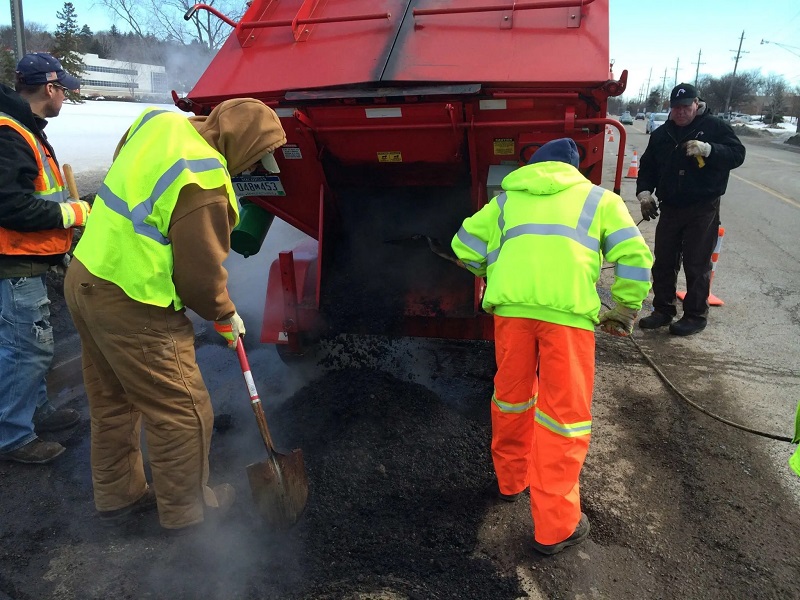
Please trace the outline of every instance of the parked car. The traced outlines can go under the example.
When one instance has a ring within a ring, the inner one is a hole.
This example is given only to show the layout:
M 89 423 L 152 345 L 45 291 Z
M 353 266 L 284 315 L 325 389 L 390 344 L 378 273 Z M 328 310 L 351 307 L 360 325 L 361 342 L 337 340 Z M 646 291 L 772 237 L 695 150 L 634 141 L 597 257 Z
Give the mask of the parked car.
M 646 114 L 643 112 L 638 112 L 635 116 L 635 120 L 645 120 L 646 118 Z
M 632 125 L 634 120 L 630 112 L 629 111 L 625 111 L 622 115 L 619 120 L 621 124 L 628 124 Z
M 645 130 L 646 134 L 650 134 L 657 128 L 665 123 L 668 119 L 669 113 L 650 113 L 649 119 L 646 121 Z

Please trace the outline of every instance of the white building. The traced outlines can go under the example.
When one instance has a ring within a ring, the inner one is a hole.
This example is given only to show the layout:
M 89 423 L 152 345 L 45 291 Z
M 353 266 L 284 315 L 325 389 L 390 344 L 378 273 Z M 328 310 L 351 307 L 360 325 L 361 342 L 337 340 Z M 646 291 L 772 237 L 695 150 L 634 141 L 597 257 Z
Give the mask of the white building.
M 170 91 L 167 84 L 166 70 L 164 66 L 144 64 L 125 61 L 102 59 L 96 54 L 85 54 L 82 59 L 85 66 L 81 78 L 81 95 L 90 98 L 102 96 L 108 98 L 140 98 L 144 96 L 168 96 Z

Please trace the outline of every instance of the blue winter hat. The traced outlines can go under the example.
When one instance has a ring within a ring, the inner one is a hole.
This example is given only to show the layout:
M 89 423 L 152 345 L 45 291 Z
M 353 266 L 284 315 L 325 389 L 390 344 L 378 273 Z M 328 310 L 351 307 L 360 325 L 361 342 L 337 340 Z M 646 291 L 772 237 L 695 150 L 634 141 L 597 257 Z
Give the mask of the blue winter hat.
M 571 138 L 560 138 L 546 143 L 533 153 L 528 161 L 528 165 L 544 162 L 553 161 L 563 162 L 571 165 L 578 169 L 580 161 L 577 145 Z
M 28 85 L 35 85 L 51 83 L 57 83 L 70 90 L 77 90 L 81 87 L 79 79 L 67 73 L 57 59 L 50 54 L 41 52 L 26 54 L 17 64 L 16 73 L 19 81 Z

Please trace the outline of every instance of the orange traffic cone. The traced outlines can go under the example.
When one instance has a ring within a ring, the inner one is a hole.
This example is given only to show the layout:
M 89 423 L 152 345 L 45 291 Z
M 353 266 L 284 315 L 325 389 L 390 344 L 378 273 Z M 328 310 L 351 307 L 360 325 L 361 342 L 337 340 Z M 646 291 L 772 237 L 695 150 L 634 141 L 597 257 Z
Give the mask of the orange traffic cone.
M 609 129 L 609 133 L 608 134 L 609 136 L 607 141 L 610 142 L 614 142 L 613 129 Z
M 633 155 L 626 178 L 638 178 L 638 159 L 636 151 L 634 150 Z
M 713 280 L 717 266 L 717 264 L 721 250 L 722 243 L 725 232 L 724 228 L 720 226 L 718 232 L 718 239 L 713 253 L 712 254 L 712 270 L 710 278 L 710 283 L 713 283 Z M 709 291 L 708 302 L 710 306 L 723 306 L 725 302 Z M 676 295 L 682 300 L 685 298 L 686 292 L 684 291 L 678 291 Z

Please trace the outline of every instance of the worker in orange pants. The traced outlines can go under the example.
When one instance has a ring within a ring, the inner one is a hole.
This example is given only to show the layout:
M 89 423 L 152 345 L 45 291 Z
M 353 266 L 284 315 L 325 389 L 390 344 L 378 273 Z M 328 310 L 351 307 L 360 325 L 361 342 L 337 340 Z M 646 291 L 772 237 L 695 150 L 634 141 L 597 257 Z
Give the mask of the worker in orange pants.
M 502 182 L 503 191 L 465 221 L 450 244 L 462 265 L 476 275 L 487 279 L 482 308 L 494 316 L 497 370 L 492 405 L 492 453 L 500 498 L 513 502 L 526 487 L 530 487 L 535 550 L 551 555 L 583 541 L 589 533 L 589 520 L 580 507 L 579 476 L 588 450 L 591 428 L 591 402 L 594 374 L 594 326 L 612 335 L 628 336 L 650 286 L 651 253 L 620 196 L 593 184 L 579 171 L 580 155 L 573 139 L 564 138 L 546 142 L 531 157 L 528 164 L 507 175 Z M 601 302 L 596 289 L 603 260 L 615 264 L 615 279 L 610 292 L 617 306 L 599 315 Z
M 501 494 L 510 500 L 530 485 L 531 504 L 536 541 L 546 546 L 555 545 L 570 537 L 581 519 L 578 477 L 588 451 L 591 429 L 591 402 L 594 374 L 594 332 L 531 319 L 496 316 L 495 321 L 495 337 L 497 370 L 491 408 L 493 437 L 492 456 Z

